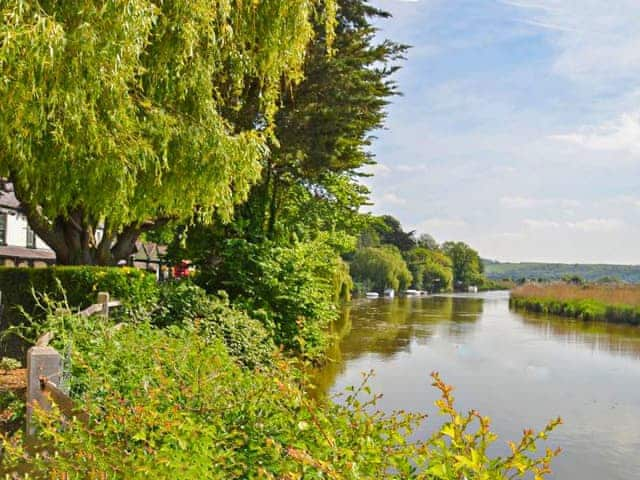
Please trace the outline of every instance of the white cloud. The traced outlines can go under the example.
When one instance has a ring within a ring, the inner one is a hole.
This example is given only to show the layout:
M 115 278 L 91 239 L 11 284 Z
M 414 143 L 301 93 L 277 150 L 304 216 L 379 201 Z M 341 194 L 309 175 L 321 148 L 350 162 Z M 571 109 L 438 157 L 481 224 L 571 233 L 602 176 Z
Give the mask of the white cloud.
M 591 233 L 600 232 L 611 232 L 619 229 L 624 226 L 624 222 L 618 219 L 612 219 L 593 218 L 575 222 L 566 223 L 569 228 Z
M 583 127 L 579 132 L 551 136 L 552 139 L 572 143 L 591 150 L 606 151 L 619 151 L 628 152 L 635 155 L 640 154 L 640 113 L 625 113 L 615 120 L 596 127 Z
M 467 226 L 467 222 L 463 220 L 459 219 L 436 218 L 432 218 L 423 221 L 418 225 L 421 227 L 433 228 L 450 227 L 463 227 Z
M 511 209 L 528 209 L 555 206 L 567 209 L 579 207 L 582 203 L 578 201 L 570 199 L 541 198 L 518 196 L 505 196 L 500 198 L 500 203 L 503 207 Z
M 623 195 L 611 199 L 606 202 L 615 205 L 620 205 L 636 207 L 640 207 L 640 197 L 629 195 Z
M 510 241 L 519 240 L 525 238 L 525 236 L 523 233 L 509 232 L 501 232 L 503 233 L 498 233 L 489 235 L 489 238 L 493 240 L 505 240 Z
M 500 204 L 507 208 L 520 209 L 529 208 L 533 208 L 538 207 L 547 203 L 545 200 L 528 197 L 512 196 L 505 196 L 500 199 Z
M 388 192 L 382 195 L 380 199 L 377 203 L 380 204 L 403 205 L 407 203 L 405 199 L 400 197 L 394 193 Z
M 534 1 L 506 1 L 502 2 L 519 10 L 522 16 L 520 20 L 536 28 L 555 30 L 554 44 L 559 52 L 553 69 L 558 73 L 583 82 L 591 83 L 596 82 L 603 83 L 610 79 L 635 78 L 640 71 L 640 28 L 640 9 L 637 0 L 616 0 L 612 2 L 600 0 L 538 0 Z
M 426 219 L 416 225 L 410 227 L 409 230 L 415 230 L 418 234 L 427 233 L 440 240 L 447 240 L 451 239 L 456 240 L 460 240 L 464 239 L 466 231 L 470 225 L 465 220 L 457 218 L 445 218 L 435 217 L 433 218 Z
M 536 27 L 540 27 L 544 29 L 560 31 L 566 32 L 569 31 L 575 31 L 574 29 L 560 25 L 551 23 L 532 20 L 518 20 L 519 22 Z
M 587 233 L 610 232 L 621 229 L 624 225 L 623 221 L 619 219 L 601 218 L 591 218 L 573 222 L 562 222 L 551 220 L 547 220 L 527 219 L 523 220 L 523 224 L 531 230 L 568 229 Z
M 391 173 L 392 170 L 387 166 L 381 163 L 377 163 L 369 165 L 365 165 L 361 170 L 363 174 L 378 176 L 382 176 Z
M 427 165 L 419 164 L 414 165 L 406 164 L 401 164 L 396 167 L 397 172 L 410 173 L 425 173 L 429 170 L 428 169 Z
M 524 225 L 531 229 L 537 230 L 540 229 L 553 229 L 561 227 L 560 223 L 555 221 L 547 220 L 525 219 L 523 221 Z

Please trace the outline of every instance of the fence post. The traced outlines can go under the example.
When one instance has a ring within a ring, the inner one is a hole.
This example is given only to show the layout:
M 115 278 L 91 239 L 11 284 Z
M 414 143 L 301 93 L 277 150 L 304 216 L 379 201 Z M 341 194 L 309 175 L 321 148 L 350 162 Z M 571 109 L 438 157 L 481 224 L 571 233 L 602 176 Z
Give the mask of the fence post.
M 99 292 L 98 295 L 97 299 L 97 303 L 102 305 L 102 315 L 106 318 L 110 317 L 109 316 L 109 298 L 110 296 L 108 292 Z
M 46 411 L 51 409 L 51 404 L 48 398 L 43 391 L 41 381 L 41 377 L 45 377 L 50 381 L 59 385 L 62 368 L 62 360 L 60 354 L 54 349 L 50 347 L 42 347 L 36 346 L 30 348 L 27 353 L 27 360 L 26 425 L 27 435 L 32 437 L 35 433 L 35 426 L 32 419 L 33 414 L 33 410 L 36 404 L 41 408 Z

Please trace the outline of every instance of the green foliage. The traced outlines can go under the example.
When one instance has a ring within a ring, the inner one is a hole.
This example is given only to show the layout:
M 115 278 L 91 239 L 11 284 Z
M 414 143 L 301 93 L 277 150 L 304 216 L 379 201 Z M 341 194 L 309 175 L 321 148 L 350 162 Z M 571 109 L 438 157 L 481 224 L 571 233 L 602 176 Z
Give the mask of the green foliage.
M 21 363 L 17 360 L 13 358 L 7 357 L 2 357 L 0 360 L 0 371 L 6 371 L 18 369 L 21 367 Z
M 166 327 L 173 325 L 198 329 L 202 335 L 222 340 L 230 355 L 244 365 L 251 368 L 269 363 L 276 347 L 269 333 L 259 321 L 251 318 L 244 312 L 230 305 L 227 295 L 222 291 L 218 296 L 208 295 L 205 290 L 187 281 L 165 283 L 161 285 L 158 307 L 151 315 L 152 323 L 157 326 Z
M 16 432 L 24 425 L 26 408 L 23 396 L 14 391 L 0 389 L 0 436 L 5 435 L 10 435 Z M 1 466 L 2 457 L 0 454 L 0 472 L 2 471 Z
M 416 240 L 416 244 L 418 247 L 425 248 L 429 250 L 439 250 L 440 247 L 434 238 L 429 234 L 424 233 L 418 236 Z
M 442 250 L 452 261 L 454 288 L 464 288 L 471 285 L 481 286 L 484 280 L 483 274 L 484 266 L 477 252 L 463 242 L 445 242 L 442 246 Z
M 354 480 L 364 478 L 443 479 L 447 480 L 528 478 L 531 473 L 544 478 L 555 452 L 549 451 L 540 458 L 532 458 L 537 446 L 559 422 L 553 422 L 538 435 L 528 430 L 506 458 L 488 456 L 487 449 L 496 437 L 489 429 L 488 420 L 474 412 L 464 415 L 455 411 L 451 389 L 434 374 L 434 384 L 443 393 L 437 407 L 448 420 L 430 439 L 417 439 L 414 433 L 424 420 L 424 415 L 401 413 L 386 415 L 374 412 L 378 396 L 371 396 L 365 380 L 360 387 L 351 389 L 340 403 L 312 401 L 305 392 L 305 382 L 290 362 L 277 358 L 275 368 L 243 369 L 230 359 L 221 343 L 190 328 L 156 329 L 147 324 L 128 325 L 116 330 L 103 322 L 91 327 L 84 322 L 77 326 L 73 339 L 71 391 L 78 404 L 90 413 L 89 425 L 70 419 L 61 429 L 60 412 L 36 412 L 39 439 L 47 444 L 48 455 L 40 455 L 27 448 L 22 434 L 2 438 L 3 448 L 2 473 L 28 472 L 31 477 L 56 479 L 121 478 L 239 479 L 244 478 Z M 480 427 L 470 425 L 477 418 Z
M 491 458 L 488 453 L 488 449 L 498 436 L 490 430 L 490 419 L 473 410 L 464 415 L 456 411 L 451 387 L 443 383 L 438 374 L 432 374 L 435 386 L 442 392 L 442 398 L 436 402 L 441 414 L 448 419 L 430 441 L 425 456 L 428 467 L 421 478 L 432 480 L 438 479 L 445 480 L 474 479 L 496 480 L 522 478 L 533 478 L 542 480 L 546 474 L 551 473 L 550 463 L 554 456 L 560 454 L 560 448 L 554 451 L 548 448 L 542 458 L 531 458 L 529 452 L 536 452 L 536 443 L 547 439 L 550 432 L 563 422 L 559 418 L 552 421 L 541 431 L 537 433 L 529 429 L 525 430 L 519 442 L 508 442 L 512 454 L 504 458 Z
M 400 223 L 395 217 L 388 215 L 384 215 L 380 217 L 380 222 L 374 223 L 373 226 L 379 236 L 381 244 L 386 244 L 395 246 L 400 252 L 406 252 L 415 247 L 416 243 L 414 236 L 414 232 L 404 232 Z
M 63 293 L 71 307 L 84 308 L 96 302 L 98 292 L 103 291 L 109 292 L 113 298 L 121 300 L 125 308 L 147 310 L 157 302 L 157 285 L 155 277 L 139 269 L 126 267 L 120 268 L 79 266 L 81 267 L 22 268 L 0 267 L 0 289 L 3 293 L 3 304 L 10 310 L 20 305 L 29 313 L 34 313 L 35 301 L 32 291 L 55 298 L 62 299 Z
M 322 24 L 316 23 L 316 36 L 309 46 L 305 60 L 303 81 L 282 92 L 279 108 L 274 119 L 274 140 L 270 146 L 270 155 L 264 158 L 262 179 L 252 190 L 247 204 L 239 210 L 236 222 L 251 235 L 265 236 L 273 240 L 295 234 L 300 240 L 315 236 L 319 231 L 344 231 L 355 235 L 364 224 L 358 209 L 367 202 L 368 191 L 359 180 L 358 168 L 374 162 L 370 150 L 371 132 L 383 126 L 386 106 L 390 98 L 398 93 L 391 77 L 407 48 L 389 40 L 380 41 L 374 24 L 390 15 L 373 7 L 363 0 L 338 0 L 335 34 L 331 56 L 326 55 L 327 41 Z M 237 121 L 245 125 L 253 124 L 254 109 L 249 98 L 245 107 L 237 112 Z M 253 102 L 259 102 L 259 92 L 253 91 Z
M 408 252 L 406 255 L 408 265 L 413 277 L 413 286 L 417 289 L 431 292 L 448 291 L 452 288 L 453 278 L 452 263 L 450 258 L 442 252 L 421 247 L 416 247 Z
M 325 332 L 327 325 L 337 317 L 336 305 L 333 300 L 343 294 L 347 280 L 345 266 L 324 235 L 313 241 L 296 243 L 286 247 L 270 241 L 254 243 L 239 239 L 225 241 L 216 263 L 203 269 L 196 281 L 210 292 L 225 290 L 234 304 L 239 305 L 251 315 L 261 319 L 274 336 L 275 341 L 289 349 L 302 352 L 309 357 L 317 357 L 326 347 L 327 336 Z
M 398 249 L 393 246 L 388 245 L 380 247 L 370 247 L 358 249 L 351 264 L 351 272 L 355 281 L 364 285 L 365 289 L 371 289 L 377 291 L 381 291 L 387 288 L 392 288 L 396 290 L 405 289 L 411 284 L 412 279 L 412 275 Z
M 145 0 L 96 2 L 85 0 L 58 2 L 13 0 L 0 3 L 0 104 L 0 177 L 9 177 L 35 231 L 57 251 L 59 263 L 110 262 L 127 256 L 136 237 L 160 220 L 190 218 L 196 208 L 201 219 L 210 219 L 214 212 L 224 219 L 230 219 L 235 204 L 246 199 L 250 188 L 258 179 L 282 85 L 287 89 L 302 79 L 308 42 L 313 38 L 317 8 L 323 6 L 322 25 L 326 55 L 334 35 L 336 7 L 334 0 L 264 0 L 257 2 L 229 0 L 179 0 L 168 2 Z M 248 126 L 235 122 L 231 112 L 243 109 L 250 89 L 259 98 Z M 102 223 L 105 227 L 100 243 L 95 238 L 95 230 Z
M 0 290 L 2 294 L 2 303 L 4 310 L 0 324 L 0 332 L 12 325 L 19 325 L 25 321 L 25 313 L 36 320 L 44 318 L 44 311 L 40 304 L 43 297 L 59 301 L 65 299 L 71 308 L 82 309 L 96 302 L 98 292 L 102 291 L 109 292 L 112 298 L 120 300 L 124 306 L 114 311 L 122 315 L 142 315 L 156 305 L 158 293 L 155 277 L 141 270 L 133 268 L 69 267 L 35 268 L 16 268 L 0 267 Z M 8 339 L 8 344 L 3 341 L 3 347 L 14 356 L 21 356 L 24 345 Z
M 523 297 L 514 295 L 510 298 L 510 306 L 513 308 L 538 313 L 550 314 L 580 319 L 586 321 L 603 321 L 617 323 L 625 323 L 635 325 L 640 325 L 640 307 L 630 305 L 608 304 L 602 301 L 585 299 L 579 300 L 573 300 L 546 298 Z

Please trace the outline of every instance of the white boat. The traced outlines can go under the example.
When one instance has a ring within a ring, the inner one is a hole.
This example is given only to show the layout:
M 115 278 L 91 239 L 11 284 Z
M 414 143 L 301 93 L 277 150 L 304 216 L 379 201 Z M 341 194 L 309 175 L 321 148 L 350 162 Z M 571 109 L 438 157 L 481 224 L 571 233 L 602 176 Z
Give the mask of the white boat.
M 468 292 L 471 293 L 478 293 L 478 287 L 476 286 L 469 286 L 468 288 Z
M 375 299 L 375 298 L 379 298 L 379 293 L 375 292 L 366 292 L 366 298 Z
M 394 298 L 395 294 L 395 290 L 393 289 L 385 289 L 384 292 L 384 296 L 387 298 Z
M 404 292 L 406 296 L 417 296 L 421 295 L 421 292 L 418 290 L 412 289 L 408 289 L 410 290 L 405 290 L 405 292 Z

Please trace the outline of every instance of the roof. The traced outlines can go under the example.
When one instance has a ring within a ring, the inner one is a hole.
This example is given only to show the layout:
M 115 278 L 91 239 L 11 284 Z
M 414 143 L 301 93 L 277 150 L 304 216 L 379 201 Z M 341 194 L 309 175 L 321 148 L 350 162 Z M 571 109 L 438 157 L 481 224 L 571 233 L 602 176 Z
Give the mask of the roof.
M 133 257 L 137 260 L 158 260 L 162 258 L 166 255 L 167 251 L 167 247 L 163 245 L 159 245 L 153 242 L 145 242 L 137 241 L 136 244 L 136 251 Z
M 14 192 L 13 185 L 10 183 L 4 182 L 0 182 L 0 207 L 3 207 L 18 210 L 20 207 L 20 203 L 17 199 Z
M 36 249 L 14 246 L 2 246 L 0 249 L 0 258 L 17 258 L 33 260 L 55 261 L 56 257 L 55 253 L 53 251 L 45 249 Z

